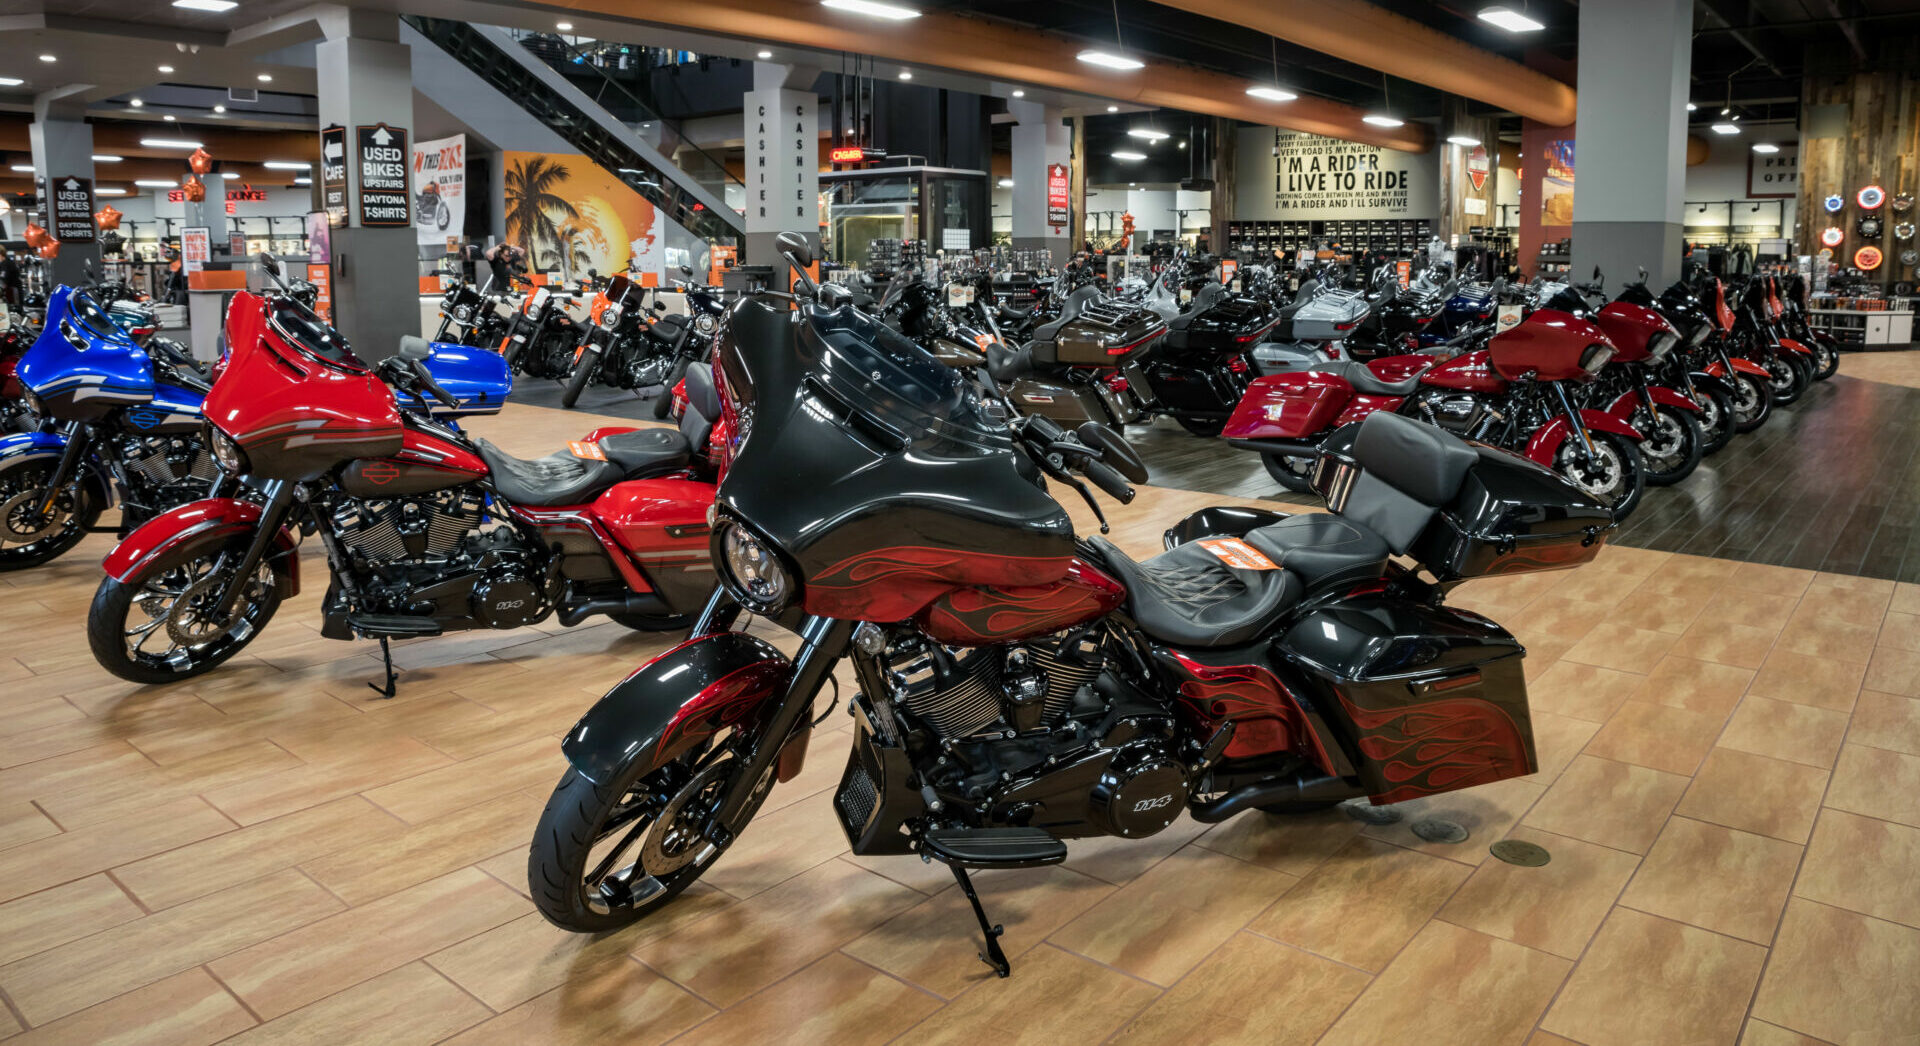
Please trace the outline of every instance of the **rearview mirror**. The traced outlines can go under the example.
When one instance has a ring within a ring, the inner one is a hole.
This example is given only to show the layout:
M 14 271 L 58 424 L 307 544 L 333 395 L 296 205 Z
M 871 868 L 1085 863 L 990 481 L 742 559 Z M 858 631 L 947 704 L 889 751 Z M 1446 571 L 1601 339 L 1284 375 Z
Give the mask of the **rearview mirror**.
M 281 270 L 277 259 L 265 250 L 258 254 L 257 259 L 265 271 L 276 277 L 281 276 Z
M 804 234 L 791 231 L 779 233 L 775 240 L 776 249 L 793 263 L 796 268 L 805 269 L 813 265 L 813 254 Z
M 1145 483 L 1148 478 L 1148 470 L 1138 453 L 1124 436 L 1104 424 L 1090 421 L 1079 425 L 1076 432 L 1082 442 L 1101 451 L 1105 462 L 1133 483 Z

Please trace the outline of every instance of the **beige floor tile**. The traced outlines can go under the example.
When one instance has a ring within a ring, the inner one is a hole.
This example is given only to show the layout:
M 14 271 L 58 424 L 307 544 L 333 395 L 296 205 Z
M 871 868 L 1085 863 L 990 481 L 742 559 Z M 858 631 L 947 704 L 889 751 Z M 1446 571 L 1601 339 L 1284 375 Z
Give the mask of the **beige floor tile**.
M 1708 598 L 1703 595 L 1677 594 L 1662 589 L 1649 589 L 1644 585 L 1632 593 L 1615 608 L 1614 612 L 1618 619 L 1632 622 L 1636 627 L 1677 634 L 1684 633 L 1705 607 Z
M 1908 651 L 1920 651 L 1920 615 L 1902 612 L 1890 612 L 1885 616 L 1876 646 Z
M 1631 700 L 1623 704 L 1598 732 L 1585 748 L 1586 754 L 1685 775 L 1691 775 L 1714 743 L 1725 720 L 1723 716 Z
M 1011 979 L 989 981 L 971 989 L 900 1037 L 916 1046 L 977 1046 L 983 1042 L 1013 1046 L 1054 1046 L 1063 1042 L 1099 1042 L 1157 998 L 1157 988 L 1048 944 L 1029 952 L 1015 967 Z
M 1766 946 L 1770 943 L 1800 862 L 1801 846 L 1777 839 L 1676 816 L 1670 820 L 1619 901 L 1625 906 Z
M 1672 648 L 1688 656 L 1730 666 L 1758 670 L 1779 637 L 1779 629 L 1754 627 L 1714 620 L 1710 611 L 1702 614 Z
M 1764 977 L 1752 1006 L 1753 1017 L 1833 1043 L 1895 1043 L 1911 1039 L 1920 1022 L 1920 992 L 1913 991 L 1914 971 L 1920 968 L 1920 930 L 1794 897 L 1789 903 Z
M 257 1023 L 205 970 L 196 967 L 121 995 L 87 1009 L 5 1040 L 11 1046 L 208 1046 Z
M 1527 605 L 1523 616 L 1515 619 L 1515 625 L 1529 635 L 1539 633 L 1549 633 L 1563 636 L 1576 642 L 1594 628 L 1616 616 L 1612 608 L 1602 604 L 1561 596 L 1556 593 L 1536 600 Z
M 1371 980 L 1365 973 L 1244 931 L 1233 936 L 1188 976 L 1113 1037 L 1113 1043 L 1194 1046 L 1309 1046 L 1324 1032 Z
M 755 895 L 847 851 L 846 835 L 831 804 L 830 793 L 822 793 L 773 811 L 757 814 L 749 827 L 702 880 L 743 899 Z
M 1725 748 L 1715 748 L 1709 753 L 1674 812 L 1679 815 L 1797 843 L 1806 842 L 1828 784 L 1828 770 Z
M 1638 628 L 1616 621 L 1610 621 L 1593 627 L 1565 656 L 1566 660 L 1629 672 L 1642 673 L 1658 662 L 1680 638 L 1672 634 Z
M 1772 595 L 1741 589 L 1719 589 L 1709 601 L 1699 619 L 1702 624 L 1709 627 L 1715 624 L 1729 624 L 1764 630 L 1776 633 L 1786 625 L 1799 601 L 1797 596 Z
M 319 856 L 398 833 L 403 825 L 359 796 L 351 796 L 221 835 L 115 868 L 114 877 L 145 905 L 157 911 Z
M 206 800 L 242 825 L 249 825 L 386 784 L 453 762 L 447 756 L 409 737 L 394 737 L 371 741 L 359 741 L 344 747 L 330 759 L 264 780 L 241 783 L 205 793 Z
M 1892 583 L 1877 579 L 1849 577 L 1846 584 L 1831 585 L 1815 583 L 1802 597 L 1801 606 L 1819 612 L 1822 616 L 1852 624 L 1877 627 L 1881 625 L 1889 610 Z M 1854 587 L 1861 583 L 1872 583 L 1862 587 Z
M 1877 648 L 1868 664 L 1863 683 L 1863 688 L 1911 697 L 1920 697 L 1920 652 L 1905 651 L 1883 646 Z
M 1920 757 L 1879 749 L 1849 744 L 1841 752 L 1825 801 L 1828 807 L 1920 827 Z
M 1388 963 L 1471 872 L 1467 866 L 1362 837 L 1337 853 L 1247 925 L 1248 929 L 1365 970 L 1378 971 Z
M 1582 755 L 1575 760 L 1522 821 L 1526 826 L 1635 853 L 1645 853 L 1688 784 L 1686 777 L 1635 765 Z
M 1878 625 L 1855 624 L 1829 616 L 1816 607 L 1803 603 L 1780 634 L 1778 647 L 1823 659 L 1853 662 L 1865 665 L 1871 659 L 1878 633 Z
M 455 871 L 504 850 L 525 850 L 547 798 L 516 791 L 427 822 L 389 830 L 361 844 L 307 860 L 300 866 L 307 874 L 350 905 L 362 904 Z
M 716 1005 L 725 1007 L 771 984 L 871 930 L 921 900 L 920 894 L 847 862 L 832 859 L 773 888 L 668 935 L 642 943 L 633 951 L 637 958 Z
M 1530 711 L 1535 742 L 1538 771 L 1526 779 L 1549 787 L 1559 775 L 1599 729 L 1600 723 L 1542 711 L 1536 708 Z
M 1468 864 L 1480 864 L 1487 858 L 1487 847 L 1507 834 L 1546 790 L 1546 786 L 1531 776 L 1505 779 L 1465 789 L 1404 801 L 1393 806 L 1404 816 L 1398 823 L 1365 827 L 1363 835 Z M 1413 830 L 1416 825 L 1427 820 L 1444 820 L 1467 830 L 1468 838 L 1459 843 L 1431 842 L 1420 838 Z
M 1526 1039 L 1525 1046 L 1583 1046 L 1571 1040 L 1543 1031 L 1536 1031 Z
M 1889 611 L 1911 614 L 1920 614 L 1920 584 L 1905 582 L 1897 582 L 1889 607 Z
M 1820 1041 L 1787 1029 L 1749 1018 L 1742 1032 L 1739 1046 L 1829 1046 Z
M 1252 811 L 1235 817 L 1215 827 L 1197 839 L 1194 844 L 1295 876 L 1304 876 L 1350 841 L 1363 828 L 1362 824 L 1337 807 L 1305 814 L 1272 814 L 1261 811 Z
M 627 1046 L 651 1046 L 669 1039 L 710 1016 L 714 1008 L 629 958 L 595 965 L 568 982 L 445 1041 L 450 1046 L 521 1046 L 536 1043 L 546 1046 L 576 1046 L 617 1042 Z
M 1748 695 L 1733 713 L 1718 743 L 1723 747 L 1824 768 L 1831 767 L 1846 730 L 1849 716 L 1845 713 Z
M 1124 885 L 1144 873 L 1152 866 L 1196 839 L 1211 827 L 1183 815 L 1167 828 L 1144 839 L 1125 839 L 1117 837 L 1098 837 L 1070 840 L 1066 867 L 1116 885 Z
M 1603 724 L 1644 681 L 1642 675 L 1563 660 L 1553 664 L 1529 688 L 1529 703 L 1534 709 Z
M 1320 1041 L 1323 1046 L 1377 1046 L 1384 1043 L 1420 1043 L 1424 1046 L 1482 1046 L 1497 1043 L 1518 1043 L 1528 1033 L 1563 981 L 1570 965 L 1566 960 L 1439 921 L 1430 923 L 1376 979 Z
M 1865 674 L 1865 665 L 1807 655 L 1781 647 L 1771 652 L 1754 679 L 1748 693 L 1761 697 L 1844 712 L 1852 709 Z
M 1835 907 L 1844 908 L 1881 919 L 1920 927 L 1920 834 L 1919 828 L 1830 809 L 1822 812 L 1794 889 L 1795 895 Z
M 1659 1042 L 1732 1042 L 1738 1035 L 1753 988 L 1766 957 L 1765 949 L 1743 941 L 1624 908 L 1614 909 L 1547 1014 L 1540 1027 L 1591 1046 L 1635 1046 Z
M 1802 569 L 1751 563 L 1739 563 L 1727 577 L 1726 583 L 1729 587 L 1776 595 L 1798 597 L 1803 595 L 1814 578 L 1814 572 Z
M 1854 709 L 1847 743 L 1893 750 L 1912 755 L 1920 755 L 1920 700 L 1871 690 L 1863 690 Z
M 145 913 L 125 892 L 105 875 L 94 875 L 0 905 L 0 966 L 141 917 Z
M 304 876 L 288 869 L 36 954 L 0 967 L 0 986 L 30 1023 L 42 1024 L 156 980 L 262 942 L 341 910 L 341 904 Z
M 546 798 L 566 767 L 556 741 L 544 735 L 534 739 L 368 791 L 366 798 L 404 821 L 415 824 L 437 819 L 511 792 L 523 791 Z
M 189 797 L 158 805 L 143 813 L 93 825 L 0 850 L 0 901 L 5 901 L 163 851 L 232 830 L 235 824 L 199 798 Z
M 176 765 L 135 775 L 109 777 L 64 788 L 56 795 L 44 795 L 37 801 L 46 814 L 69 830 L 113 819 L 136 816 L 153 805 L 230 786 L 244 787 L 256 780 L 270 780 L 280 774 L 302 768 L 302 762 L 271 742 L 257 741 L 221 749 Z
M 422 962 L 411 963 L 255 1027 L 225 1042 L 224 1046 L 302 1046 L 313 1043 L 380 1043 L 384 1046 L 426 1046 L 491 1017 L 492 1012 Z
M 1440 919 L 1496 937 L 1570 959 L 1577 959 L 1632 875 L 1639 860 L 1634 855 L 1565 837 L 1520 827 L 1509 837 L 1542 846 L 1551 854 L 1548 864 L 1538 867 L 1521 867 L 1497 860 L 1486 861 L 1437 914 Z
M 1731 712 L 1753 679 L 1754 671 L 1685 656 L 1680 653 L 1670 653 L 1659 662 L 1632 695 L 1632 699 L 1718 717 L 1723 721 Z
M 1301 880 L 1209 850 L 1191 847 L 1180 850 L 1048 937 L 1052 943 L 1153 983 L 1170 986 L 1248 921 Z
M 736 1046 L 743 1043 L 781 1043 L 796 1046 L 880 1046 L 939 1008 L 940 1000 L 841 954 L 831 954 L 778 983 L 707 1020 L 674 1041 L 676 1046 Z
M 994 977 L 994 972 L 975 956 L 976 948 L 962 946 L 962 938 L 975 930 L 971 906 L 957 887 L 949 887 L 841 948 L 844 953 L 941 997 L 950 999 L 971 986 Z M 999 944 L 1013 961 L 1114 891 L 1115 887 L 1059 866 L 1030 869 L 973 871 L 970 876 L 991 919 L 1005 930 Z M 1151 880 L 1165 863 L 1132 884 L 1136 887 Z
M 37 839 L 59 834 L 60 827 L 50 820 L 34 806 L 24 800 L 0 803 L 0 850 Z
M 432 953 L 520 915 L 527 909 L 525 900 L 477 870 L 465 869 L 341 913 L 213 962 L 209 968 L 265 1020 L 276 1017 Z

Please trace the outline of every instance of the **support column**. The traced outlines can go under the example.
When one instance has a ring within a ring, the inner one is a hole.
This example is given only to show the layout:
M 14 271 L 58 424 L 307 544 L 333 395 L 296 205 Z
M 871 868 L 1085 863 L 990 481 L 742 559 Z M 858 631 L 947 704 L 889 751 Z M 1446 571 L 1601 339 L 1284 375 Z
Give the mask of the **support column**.
M 744 96 L 746 259 L 756 265 L 781 265 L 773 243 L 778 234 L 789 231 L 802 232 L 819 255 L 818 100 L 811 87 L 819 73 L 815 68 L 757 61 L 754 65 L 754 89 Z
M 1665 287 L 1680 274 L 1681 264 L 1686 146 L 1686 106 L 1690 76 L 1692 3 L 1688 0 L 1615 0 L 1581 5 L 1579 29 L 1579 87 L 1572 267 L 1574 280 L 1590 280 L 1596 265 L 1603 271 L 1608 291 L 1636 278 L 1639 267 L 1647 268 L 1650 287 Z M 1522 199 L 1525 206 L 1539 207 L 1539 199 Z
M 1086 116 L 1071 119 L 1070 206 L 1071 216 L 1069 257 L 1055 259 L 1056 265 L 1064 266 L 1071 257 L 1071 252 L 1077 251 L 1089 241 L 1087 188 L 1086 181 L 1088 160 L 1086 154 Z
M 1209 247 L 1217 257 L 1226 258 L 1235 252 L 1229 230 L 1237 205 L 1237 120 L 1217 117 L 1212 120 L 1210 136 L 1212 140 L 1211 171 L 1214 187 L 1211 193 Z M 1268 260 L 1261 257 L 1250 261 L 1263 262 Z
M 1070 229 L 1071 207 L 1065 224 L 1053 225 L 1048 222 L 1049 168 L 1056 165 L 1071 170 L 1071 132 L 1058 109 L 1014 98 L 1006 103 L 1016 122 L 1011 131 L 1012 218 L 1012 245 L 1017 249 L 1050 249 L 1057 264 L 1071 256 Z
M 332 230 L 334 323 L 362 358 L 372 363 L 394 354 L 401 336 L 420 334 L 418 247 L 412 225 L 363 226 L 358 200 L 362 180 L 356 128 L 381 124 L 396 130 L 413 128 L 411 48 L 398 42 L 399 20 L 393 13 L 338 8 L 320 20 L 327 39 L 315 47 L 319 125 L 346 127 L 348 183 L 347 225 Z
M 33 121 L 28 131 L 43 224 L 61 243 L 59 256 L 51 262 L 50 273 L 55 283 L 76 284 L 84 282 L 89 261 L 97 273 L 101 255 L 91 215 L 96 206 L 93 196 L 93 134 L 84 117 L 84 103 L 53 94 L 35 97 Z

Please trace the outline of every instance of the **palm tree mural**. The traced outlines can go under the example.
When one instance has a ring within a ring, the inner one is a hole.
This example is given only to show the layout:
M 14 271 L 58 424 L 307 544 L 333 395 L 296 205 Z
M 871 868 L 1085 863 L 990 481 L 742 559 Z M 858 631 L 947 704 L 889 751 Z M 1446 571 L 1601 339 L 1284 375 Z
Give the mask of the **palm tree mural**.
M 512 165 L 506 173 L 504 184 L 507 240 L 524 245 L 536 266 L 543 269 L 561 263 L 563 253 L 559 222 L 577 220 L 578 212 L 570 202 L 553 191 L 570 178 L 568 168 L 540 155 Z
M 605 256 L 610 249 L 603 231 L 591 216 L 577 215 L 557 226 L 555 242 L 559 245 L 558 260 L 564 281 L 570 282 L 586 275 L 596 256 Z

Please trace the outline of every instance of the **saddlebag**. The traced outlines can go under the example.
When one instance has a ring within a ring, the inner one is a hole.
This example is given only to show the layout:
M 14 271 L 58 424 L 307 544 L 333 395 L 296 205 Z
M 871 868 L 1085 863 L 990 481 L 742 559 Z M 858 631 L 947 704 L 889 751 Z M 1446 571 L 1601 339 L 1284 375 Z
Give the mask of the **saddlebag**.
M 1475 443 L 1480 459 L 1468 472 L 1456 497 L 1436 514 L 1409 553 L 1442 581 L 1576 567 L 1596 558 L 1613 523 L 1610 509 L 1588 497 L 1554 472 L 1516 455 Z

